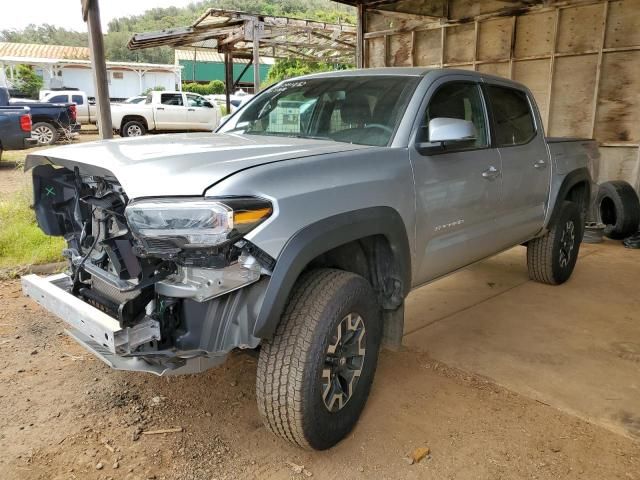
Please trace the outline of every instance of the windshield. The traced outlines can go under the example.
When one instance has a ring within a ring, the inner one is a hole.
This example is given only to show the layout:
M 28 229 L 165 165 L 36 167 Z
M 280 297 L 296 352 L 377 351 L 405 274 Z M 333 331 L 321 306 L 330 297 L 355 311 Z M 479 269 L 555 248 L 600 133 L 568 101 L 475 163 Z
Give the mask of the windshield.
M 219 132 L 304 138 L 324 139 L 348 143 L 377 146 L 385 146 L 389 144 L 405 109 L 406 104 L 419 79 L 411 76 L 341 76 L 285 81 L 262 93 L 220 128 Z

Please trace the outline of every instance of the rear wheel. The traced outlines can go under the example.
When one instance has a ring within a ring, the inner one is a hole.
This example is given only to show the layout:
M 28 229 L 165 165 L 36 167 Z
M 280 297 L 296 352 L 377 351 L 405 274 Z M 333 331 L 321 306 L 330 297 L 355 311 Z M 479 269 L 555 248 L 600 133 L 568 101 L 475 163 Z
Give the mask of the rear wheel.
M 146 129 L 143 123 L 139 121 L 132 121 L 125 122 L 120 131 L 122 137 L 133 137 L 142 136 L 146 134 Z
M 529 241 L 527 245 L 527 261 L 529 276 L 532 280 L 553 285 L 562 284 L 569 279 L 575 267 L 584 230 L 580 209 L 575 202 L 564 201 L 557 219 L 546 234 L 542 237 Z
M 330 448 L 346 436 L 356 424 L 368 397 L 376 367 L 381 337 L 381 318 L 375 295 L 369 283 L 361 276 L 348 272 L 330 269 L 317 269 L 302 275 L 295 286 L 274 337 L 263 344 L 259 357 L 257 377 L 257 397 L 259 410 L 267 427 L 275 434 L 301 447 L 320 450 Z
M 44 122 L 36 122 L 32 127 L 32 137 L 37 140 L 38 145 L 50 145 L 54 143 L 58 140 L 58 132 L 56 128 L 52 125 L 48 123 Z

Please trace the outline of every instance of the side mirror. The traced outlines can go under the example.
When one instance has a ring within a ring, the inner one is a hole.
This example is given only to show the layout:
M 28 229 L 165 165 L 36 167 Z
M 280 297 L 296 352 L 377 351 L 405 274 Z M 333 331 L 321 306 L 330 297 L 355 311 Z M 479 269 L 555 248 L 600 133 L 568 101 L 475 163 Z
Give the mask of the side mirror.
M 443 143 L 468 141 L 476 139 L 477 135 L 474 124 L 470 121 L 458 119 L 441 117 L 432 119 L 429 123 L 429 142 L 433 143 L 438 142 L 443 142 Z
M 213 108 L 213 106 L 210 102 L 206 101 L 203 104 L 203 106 L 209 108 Z

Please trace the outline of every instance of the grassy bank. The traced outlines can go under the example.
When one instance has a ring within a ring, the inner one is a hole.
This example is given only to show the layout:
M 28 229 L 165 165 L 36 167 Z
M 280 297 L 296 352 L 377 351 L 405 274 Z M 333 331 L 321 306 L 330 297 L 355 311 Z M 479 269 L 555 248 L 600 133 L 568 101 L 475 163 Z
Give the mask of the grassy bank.
M 39 264 L 60 261 L 64 242 L 62 238 L 56 237 L 49 237 L 43 234 L 36 224 L 34 211 L 30 208 L 30 196 L 26 191 L 0 201 L 0 269 L 6 270 L 26 265 Z

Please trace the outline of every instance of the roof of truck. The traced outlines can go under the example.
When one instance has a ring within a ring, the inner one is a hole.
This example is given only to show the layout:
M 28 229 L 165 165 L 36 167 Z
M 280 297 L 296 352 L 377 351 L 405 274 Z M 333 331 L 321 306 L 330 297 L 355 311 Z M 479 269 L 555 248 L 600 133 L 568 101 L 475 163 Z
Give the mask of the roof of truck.
M 526 90 L 525 86 L 516 81 L 502 77 L 471 70 L 460 69 L 440 68 L 414 67 L 385 67 L 383 68 L 373 68 L 342 70 L 338 70 L 309 74 L 289 80 L 320 78 L 329 78 L 359 76 L 394 76 L 417 77 L 423 77 L 432 72 L 437 72 L 437 76 L 454 74 L 469 75 L 479 78 L 501 82 L 505 82 Z

